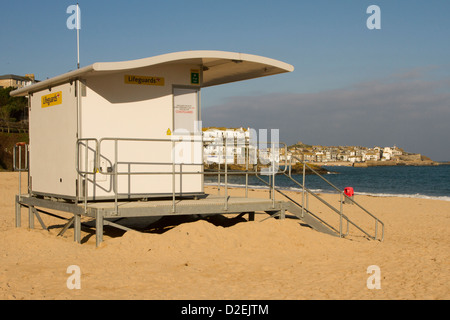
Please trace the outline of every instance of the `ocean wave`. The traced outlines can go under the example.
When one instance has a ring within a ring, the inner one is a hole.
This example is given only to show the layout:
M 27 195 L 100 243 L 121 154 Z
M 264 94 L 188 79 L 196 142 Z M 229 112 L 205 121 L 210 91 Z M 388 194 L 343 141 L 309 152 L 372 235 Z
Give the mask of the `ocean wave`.
M 426 199 L 433 200 L 450 201 L 450 196 L 434 196 L 419 194 L 418 193 L 414 194 L 402 194 L 384 193 L 362 192 L 355 192 L 355 196 L 360 195 L 364 195 L 376 197 L 394 197 L 411 198 Z M 285 191 L 301 192 L 303 188 L 295 187 L 278 187 L 279 189 Z M 330 194 L 337 193 L 330 190 L 320 189 L 310 189 L 312 192 L 317 193 Z M 233 188 L 245 188 L 245 184 L 240 184 L 228 183 L 228 187 Z M 268 187 L 263 185 L 248 185 L 248 188 L 255 189 L 268 189 Z M 217 186 L 217 183 L 205 183 L 205 185 L 212 186 Z M 225 187 L 223 183 L 220 184 L 221 188 Z
M 355 192 L 355 195 L 365 195 L 377 197 L 394 197 L 411 198 L 426 199 L 433 200 L 450 201 L 450 196 L 434 196 L 419 194 L 399 194 L 379 193 L 359 192 Z

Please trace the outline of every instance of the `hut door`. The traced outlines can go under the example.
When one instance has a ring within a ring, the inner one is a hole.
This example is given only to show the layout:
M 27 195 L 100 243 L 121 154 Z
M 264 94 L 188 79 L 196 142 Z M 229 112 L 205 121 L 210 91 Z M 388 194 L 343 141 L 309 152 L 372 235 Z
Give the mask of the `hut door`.
M 188 134 L 186 133 L 195 134 L 195 125 L 199 118 L 199 90 L 195 88 L 173 88 L 174 106 L 174 125 L 173 123 L 174 134 Z

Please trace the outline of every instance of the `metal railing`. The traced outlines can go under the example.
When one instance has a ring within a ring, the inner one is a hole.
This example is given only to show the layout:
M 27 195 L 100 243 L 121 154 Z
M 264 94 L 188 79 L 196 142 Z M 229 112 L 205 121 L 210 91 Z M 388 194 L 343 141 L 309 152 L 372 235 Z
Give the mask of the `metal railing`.
M 216 175 L 218 179 L 218 191 L 220 196 L 221 177 L 224 176 L 224 210 L 228 210 L 228 176 L 233 175 L 245 175 L 245 196 L 248 197 L 248 181 L 249 175 L 253 175 L 269 187 L 269 196 L 272 201 L 272 206 L 275 207 L 275 192 L 280 193 L 291 202 L 301 208 L 303 217 L 305 211 L 306 212 L 325 225 L 343 237 L 349 235 L 349 225 L 353 226 L 370 238 L 378 240 L 378 229 L 381 225 L 381 242 L 384 238 L 384 223 L 320 174 L 303 160 L 291 155 L 289 163 L 282 169 L 275 165 L 272 153 L 268 156 L 273 158 L 269 166 L 262 165 L 259 161 L 255 161 L 256 157 L 254 152 L 258 152 L 257 148 L 248 142 L 240 143 L 233 142 L 232 146 L 244 148 L 245 169 L 233 171 L 228 170 L 229 160 L 228 151 L 229 143 L 228 139 L 224 139 L 225 156 L 223 162 L 219 159 L 223 155 L 219 154 L 218 171 L 204 171 L 203 151 L 200 163 L 177 163 L 174 155 L 175 145 L 181 142 L 201 143 L 202 150 L 209 142 L 195 136 L 190 138 L 150 139 L 120 138 L 86 138 L 78 139 L 76 145 L 76 170 L 81 178 L 81 196 L 77 185 L 76 202 L 83 201 L 86 212 L 89 195 L 89 182 L 96 186 L 96 174 L 110 176 L 111 187 L 109 191 L 113 191 L 115 212 L 118 215 L 119 205 L 119 185 L 118 177 L 122 175 L 172 175 L 172 211 L 176 213 L 176 195 L 182 195 L 181 190 L 177 193 L 176 189 L 175 176 L 180 175 L 180 185 L 182 175 Z M 139 164 L 151 165 L 172 166 L 170 171 L 159 170 L 155 171 L 131 171 L 128 165 L 128 171 L 119 171 L 119 165 L 126 164 L 130 165 L 130 162 L 119 161 L 119 142 L 140 142 L 163 143 L 171 144 L 172 151 L 172 162 L 139 162 Z M 306 187 L 306 168 L 316 175 L 334 189 L 340 196 L 340 207 L 337 208 Z M 375 227 L 374 236 L 353 222 L 343 211 L 344 200 L 353 203 L 367 215 L 375 221 Z M 309 210 L 308 200 L 310 194 L 334 212 L 339 215 L 339 230 Z M 22 171 L 28 171 L 28 145 L 24 143 L 17 143 L 13 154 L 14 170 L 19 172 L 19 197 L 21 193 L 20 175 Z M 302 200 L 300 204 L 276 186 L 276 175 L 283 175 L 300 187 L 302 191 Z M 302 184 L 292 176 L 292 162 L 293 158 L 303 164 Z M 107 141 L 113 142 L 113 160 L 102 155 L 102 144 Z M 270 143 L 271 150 L 278 149 L 283 145 L 285 157 L 287 154 L 287 145 L 283 143 L 277 143 L 277 148 L 274 143 Z M 107 161 L 111 170 L 100 170 L 100 159 Z M 202 170 L 183 171 L 182 166 L 201 166 Z M 264 176 L 269 177 L 269 183 L 262 178 L 261 169 L 265 169 Z M 25 164 L 22 164 L 23 153 L 25 158 Z M 270 144 L 260 142 L 258 146 Z M 346 231 L 344 232 L 344 223 L 346 223 Z M 221 162 L 225 165 L 222 171 Z
M 89 180 L 89 175 L 95 176 L 98 170 L 98 140 L 95 138 L 84 138 L 80 139 L 77 139 L 76 150 L 76 170 L 78 174 L 81 178 L 81 188 L 83 195 L 83 202 L 85 214 L 87 211 L 88 187 L 88 182 L 90 181 L 95 183 L 95 179 Z M 84 154 L 84 170 L 80 168 L 80 146 L 84 147 L 83 148 Z M 93 166 L 92 170 L 88 170 L 89 166 L 89 152 L 94 152 L 94 159 Z M 79 193 L 79 187 L 77 183 L 76 190 L 76 202 L 78 203 L 80 198 Z M 95 142 L 95 147 L 93 148 L 89 147 L 89 142 Z
M 310 194 L 323 203 L 333 211 L 338 214 L 340 218 L 339 231 L 340 237 L 348 235 L 349 229 L 349 223 L 367 236 L 375 240 L 378 239 L 378 225 L 381 225 L 381 236 L 380 240 L 383 241 L 384 237 L 384 223 L 378 218 L 358 203 L 352 198 L 346 195 L 345 192 L 337 187 L 319 173 L 305 161 L 295 156 L 291 156 L 289 167 L 292 168 L 292 158 L 302 163 L 303 167 L 302 184 L 300 183 L 292 177 L 291 170 L 289 170 L 289 175 L 285 174 L 285 176 L 302 188 L 302 211 L 305 207 L 305 193 Z M 340 196 L 340 208 L 338 209 L 322 198 L 317 194 L 305 187 L 305 171 L 307 168 L 335 190 Z M 374 235 L 371 235 L 359 226 L 347 216 L 343 213 L 343 206 L 344 200 L 355 205 L 359 208 L 366 214 L 373 219 L 375 223 L 374 228 Z M 342 233 L 343 221 L 344 219 L 347 223 L 347 231 L 345 235 Z
M 27 143 L 23 142 L 19 142 L 15 144 L 13 152 L 13 170 L 19 172 L 19 200 L 21 200 L 22 191 L 21 180 L 22 180 L 21 176 L 22 172 L 28 172 L 29 168 L 28 169 L 29 146 Z
M 228 139 L 224 139 L 225 156 L 223 161 L 224 167 L 222 172 L 220 159 L 223 155 L 219 153 L 218 171 L 204 171 L 203 151 L 200 163 L 177 163 L 174 153 L 175 145 L 180 142 L 201 143 L 202 150 L 208 142 L 199 137 L 194 136 L 189 138 L 151 139 L 119 138 L 98 138 L 78 139 L 77 144 L 77 171 L 83 179 L 83 199 L 86 210 L 88 198 L 88 189 L 87 182 L 95 183 L 95 174 L 100 174 L 110 176 L 114 198 L 115 213 L 118 214 L 119 206 L 119 185 L 118 177 L 122 175 L 172 175 L 172 211 L 176 213 L 176 196 L 181 194 L 181 186 L 180 192 L 176 192 L 175 176 L 180 175 L 180 186 L 181 184 L 181 175 L 218 175 L 218 191 L 220 196 L 221 176 L 224 176 L 224 193 L 223 197 L 224 205 L 224 210 L 228 210 L 228 175 L 245 175 L 245 195 L 248 196 L 248 175 L 254 175 L 269 188 L 269 196 L 272 201 L 272 206 L 275 207 L 275 192 L 279 193 L 302 209 L 302 217 L 306 211 L 319 221 L 343 237 L 349 235 L 349 225 L 353 226 L 370 238 L 378 239 L 378 225 L 382 228 L 381 240 L 384 240 L 384 223 L 320 174 L 303 160 L 291 155 L 288 165 L 282 169 L 274 165 L 276 161 L 270 161 L 270 166 L 262 165 L 257 161 L 250 161 L 250 153 L 255 146 L 248 143 L 232 143 L 236 147 L 245 147 L 245 170 L 230 171 L 228 167 L 229 163 L 228 148 Z M 145 161 L 137 164 L 171 166 L 171 170 L 143 171 L 131 171 L 128 165 L 128 171 L 119 171 L 118 167 L 122 164 L 130 164 L 130 162 L 119 161 L 119 142 L 133 142 L 170 143 L 172 150 L 172 162 L 157 162 Z M 334 189 L 340 196 L 340 206 L 337 208 L 306 187 L 306 168 L 316 175 Z M 343 207 L 344 199 L 354 204 L 375 221 L 375 231 L 373 236 L 344 214 Z M 339 229 L 334 227 L 310 211 L 308 205 L 308 195 L 311 195 L 324 204 L 333 212 L 339 215 Z M 282 192 L 280 188 L 276 186 L 276 175 L 283 175 L 299 186 L 302 191 L 302 199 L 301 204 Z M 112 141 L 114 146 L 112 153 L 114 158 L 109 160 L 112 170 L 106 171 L 99 171 L 99 161 L 102 156 L 102 144 L 107 141 Z M 293 158 L 303 164 L 302 184 L 292 176 L 292 162 Z M 183 171 L 182 166 L 202 166 L 202 170 Z M 84 150 L 84 169 L 80 169 L 80 145 Z M 94 163 L 91 170 L 87 170 L 89 154 L 93 155 Z M 268 182 L 261 178 L 261 170 L 265 170 L 264 175 L 270 178 Z M 287 145 L 283 143 L 277 143 L 284 146 L 284 154 L 287 155 Z M 272 151 L 276 148 L 274 143 L 270 143 Z M 269 154 L 269 158 L 273 160 L 273 154 Z M 344 232 L 344 223 L 346 223 L 346 231 Z M 89 179 L 90 175 L 94 175 L 93 179 Z
M 179 174 L 181 186 L 181 176 L 194 174 L 207 175 L 216 175 L 218 179 L 218 190 L 220 196 L 221 176 L 224 176 L 224 210 L 228 210 L 228 175 L 245 175 L 245 196 L 248 197 L 248 181 L 249 175 L 253 175 L 269 187 L 269 196 L 272 201 L 272 206 L 275 207 L 275 192 L 279 193 L 302 210 L 302 216 L 306 212 L 335 232 L 341 237 L 349 235 L 349 226 L 352 225 L 368 237 L 372 239 L 379 239 L 378 230 L 381 225 L 381 242 L 384 238 L 384 223 L 374 215 L 319 173 L 305 161 L 295 156 L 291 155 L 288 163 L 281 170 L 273 157 L 273 152 L 269 153 L 270 165 L 262 164 L 256 160 L 258 148 L 248 142 L 233 142 L 232 146 L 244 148 L 244 163 L 245 169 L 232 171 L 228 170 L 229 160 L 228 151 L 229 143 L 228 139 L 224 139 L 225 158 L 219 152 L 218 171 L 204 171 L 203 150 L 204 146 L 210 142 L 196 136 L 187 138 L 177 139 L 173 138 L 165 139 L 104 138 L 100 139 L 92 138 L 77 139 L 76 156 L 76 170 L 82 180 L 81 197 L 77 186 L 76 202 L 83 201 L 86 213 L 89 196 L 89 189 L 88 182 L 96 184 L 95 174 L 110 176 L 111 187 L 109 191 L 114 192 L 114 201 L 115 213 L 118 214 L 119 204 L 119 196 L 118 177 L 122 175 L 172 175 L 172 211 L 176 213 L 176 195 L 182 195 L 181 190 L 177 193 L 175 186 L 175 177 Z M 139 162 L 139 164 L 172 166 L 170 171 L 131 171 L 128 165 L 128 171 L 119 171 L 118 167 L 122 164 L 130 164 L 130 162 L 119 161 L 119 142 L 135 142 L 170 143 L 172 150 L 172 162 Z M 338 209 L 320 196 L 306 187 L 306 167 L 340 195 L 340 205 Z M 201 143 L 202 153 L 200 163 L 177 163 L 174 153 L 176 144 L 181 142 Z M 29 145 L 22 142 L 14 145 L 13 162 L 13 170 L 19 172 L 19 201 L 22 193 L 21 173 L 29 170 Z M 358 225 L 344 213 L 343 206 L 344 200 L 353 204 L 374 221 L 374 234 L 371 234 Z M 309 194 L 329 208 L 333 212 L 339 215 L 339 229 L 335 227 L 309 210 L 308 201 Z M 301 203 L 293 199 L 280 188 L 276 186 L 276 175 L 285 176 L 301 188 L 302 196 Z M 292 176 L 292 163 L 294 159 L 303 164 L 302 184 Z M 111 141 L 114 145 L 113 152 L 114 160 L 110 160 L 102 155 L 102 142 Z M 287 157 L 287 145 L 283 143 L 277 143 L 277 148 L 274 143 L 270 143 L 271 151 L 278 149 L 283 145 L 284 153 Z M 194 171 L 183 171 L 181 167 L 190 165 L 195 166 L 201 166 L 202 170 Z M 100 159 L 104 159 L 112 170 L 100 170 Z M 262 179 L 262 169 L 270 181 Z M 220 158 L 223 158 L 224 167 L 222 172 L 221 165 Z M 28 193 L 30 193 L 30 181 L 28 181 Z M 258 146 L 270 144 L 260 142 Z M 344 223 L 346 223 L 346 231 L 344 232 Z M 91 160 L 92 166 L 88 165 Z
M 202 151 L 205 144 L 210 143 L 199 137 L 194 136 L 190 137 L 163 139 L 127 138 L 116 138 L 108 137 L 99 139 L 91 138 L 77 139 L 76 162 L 76 171 L 83 180 L 83 195 L 82 200 L 86 211 L 89 195 L 87 182 L 95 183 L 95 175 L 98 174 L 110 176 L 112 183 L 112 190 L 114 194 L 114 201 L 115 213 L 118 214 L 119 204 L 119 185 L 118 177 L 122 175 L 172 175 L 172 211 L 176 213 L 176 196 L 177 196 L 175 179 L 176 175 L 218 175 L 219 191 L 220 189 L 220 181 L 222 174 L 225 178 L 224 185 L 225 193 L 223 197 L 224 205 L 224 210 L 228 210 L 228 175 L 246 175 L 246 197 L 248 194 L 248 174 L 256 175 L 261 168 L 268 169 L 260 163 L 250 163 L 250 151 L 253 147 L 249 142 L 239 143 L 233 142 L 232 147 L 245 147 L 245 170 L 231 171 L 227 168 L 229 167 L 227 150 L 224 159 L 224 171 L 220 170 L 220 160 L 217 171 L 182 171 L 182 166 L 203 166 L 203 152 L 199 163 L 178 163 L 174 154 L 176 144 L 189 142 L 192 143 L 201 143 Z M 128 162 L 123 162 L 119 161 L 119 142 L 132 142 L 171 143 L 172 153 L 172 161 L 168 162 L 156 162 L 146 161 L 137 164 L 171 166 L 171 171 L 119 171 L 118 168 L 120 164 L 131 164 Z M 114 158 L 110 160 L 112 170 L 106 172 L 100 169 L 99 161 L 102 156 L 102 144 L 107 141 L 112 141 L 114 146 L 112 153 Z M 272 181 L 275 181 L 275 175 L 285 172 L 286 168 L 283 170 L 268 170 L 267 174 L 273 176 Z M 88 171 L 89 154 L 93 154 L 94 165 Z M 224 139 L 224 149 L 228 150 L 229 139 Z M 275 193 L 271 191 L 271 197 L 274 208 L 275 205 Z M 283 146 L 287 153 L 287 145 L 283 143 L 277 143 Z M 88 146 L 93 140 L 95 147 Z M 276 144 L 271 143 L 272 151 Z M 79 167 L 84 162 L 83 168 Z M 180 170 L 175 170 L 178 165 Z M 254 167 L 250 171 L 250 165 Z M 260 146 L 265 143 L 259 142 Z M 181 196 L 181 191 L 177 193 Z M 89 180 L 89 176 L 94 176 L 90 179 Z

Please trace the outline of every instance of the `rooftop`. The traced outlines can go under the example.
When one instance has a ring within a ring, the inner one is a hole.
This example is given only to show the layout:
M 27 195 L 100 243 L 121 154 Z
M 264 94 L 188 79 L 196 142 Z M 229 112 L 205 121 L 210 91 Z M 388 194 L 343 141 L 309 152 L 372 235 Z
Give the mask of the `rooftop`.
M 277 60 L 255 55 L 233 52 L 200 50 L 198 51 L 187 51 L 171 53 L 135 60 L 115 62 L 98 62 L 93 64 L 43 81 L 11 92 L 11 96 L 23 96 L 53 86 L 78 79 L 80 77 L 96 74 L 103 74 L 114 73 L 154 66 L 176 64 L 194 64 L 203 70 L 203 77 L 201 87 L 206 87 L 238 81 L 278 74 L 293 71 L 294 67 L 286 63 Z

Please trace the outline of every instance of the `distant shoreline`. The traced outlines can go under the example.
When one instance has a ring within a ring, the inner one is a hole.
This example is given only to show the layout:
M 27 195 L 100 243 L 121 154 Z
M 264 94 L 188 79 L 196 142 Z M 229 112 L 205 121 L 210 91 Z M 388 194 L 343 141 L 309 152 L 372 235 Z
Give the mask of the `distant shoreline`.
M 348 162 L 313 162 L 309 163 L 319 166 L 327 166 L 332 167 L 336 166 L 357 167 L 367 167 L 390 166 L 431 166 L 450 165 L 450 162 L 425 161 L 395 161 L 389 160 L 387 161 L 377 161 L 355 162 L 356 163 Z
M 360 191 L 355 192 L 355 196 L 381 197 L 398 198 L 421 199 L 443 201 L 450 201 L 450 197 L 446 196 L 434 195 L 419 194 L 397 193 L 368 192 Z M 263 185 L 248 185 L 248 189 L 253 191 L 258 190 L 268 191 L 268 187 Z M 329 195 L 336 194 L 336 191 L 323 189 L 316 189 L 312 191 L 318 194 L 325 194 Z M 245 184 L 228 183 L 228 189 L 245 189 Z M 303 189 L 292 187 L 279 187 L 280 190 L 299 193 Z M 205 182 L 204 187 L 217 188 L 217 182 Z M 222 181 L 221 185 L 222 189 L 224 187 L 224 183 Z

